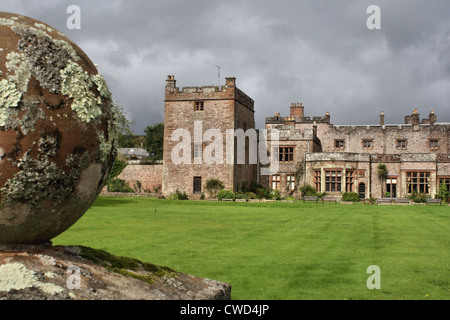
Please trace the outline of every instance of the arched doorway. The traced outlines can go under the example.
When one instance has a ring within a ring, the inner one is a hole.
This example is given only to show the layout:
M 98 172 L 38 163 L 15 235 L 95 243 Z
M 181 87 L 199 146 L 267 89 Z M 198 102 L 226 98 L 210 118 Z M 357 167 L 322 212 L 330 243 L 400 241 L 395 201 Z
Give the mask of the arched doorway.
M 366 197 L 366 188 L 365 183 L 361 183 L 360 182 L 358 191 L 360 199 L 365 199 Z

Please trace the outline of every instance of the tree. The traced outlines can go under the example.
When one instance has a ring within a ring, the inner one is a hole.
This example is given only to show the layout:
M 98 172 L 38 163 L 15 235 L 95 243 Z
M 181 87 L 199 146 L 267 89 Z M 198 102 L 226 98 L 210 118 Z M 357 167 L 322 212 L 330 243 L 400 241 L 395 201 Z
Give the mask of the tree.
M 145 130 L 145 141 L 144 145 L 149 154 L 150 160 L 162 160 L 163 158 L 164 131 L 164 123 L 158 123 L 151 126 L 147 126 Z
M 387 166 L 384 164 L 379 164 L 377 168 L 377 173 L 379 180 L 380 178 L 381 190 L 381 197 L 383 197 L 383 189 L 384 181 L 388 173 Z
M 125 108 L 115 103 L 113 105 L 113 110 L 118 138 L 118 147 L 126 147 L 127 142 L 130 136 L 133 137 L 133 133 L 131 128 L 135 123 L 127 117 Z
M 441 183 L 439 187 L 439 191 L 436 195 L 435 197 L 438 199 L 441 199 L 443 201 L 447 201 L 447 200 L 449 197 L 449 192 L 447 188 L 447 185 L 443 183 Z

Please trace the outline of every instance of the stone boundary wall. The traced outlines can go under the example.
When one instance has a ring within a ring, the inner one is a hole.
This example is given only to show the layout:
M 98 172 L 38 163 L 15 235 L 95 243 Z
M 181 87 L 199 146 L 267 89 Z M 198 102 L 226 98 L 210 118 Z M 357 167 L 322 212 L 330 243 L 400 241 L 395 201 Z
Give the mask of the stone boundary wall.
M 150 193 L 154 193 L 156 187 L 157 188 L 161 189 L 162 185 L 162 181 L 163 165 L 161 164 L 148 165 L 136 164 L 129 164 L 122 172 L 117 178 L 124 180 L 129 183 L 130 187 L 134 189 L 136 188 L 139 180 L 141 187 L 141 191 L 145 191 Z

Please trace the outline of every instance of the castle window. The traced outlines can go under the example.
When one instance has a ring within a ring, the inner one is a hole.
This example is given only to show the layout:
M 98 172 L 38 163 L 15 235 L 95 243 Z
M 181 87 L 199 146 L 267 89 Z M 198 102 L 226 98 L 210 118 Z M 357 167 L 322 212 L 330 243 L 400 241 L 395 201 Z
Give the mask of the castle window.
M 407 140 L 404 139 L 400 139 L 396 141 L 396 148 L 400 150 L 406 150 L 407 148 Z
M 391 198 L 396 198 L 397 196 L 397 177 L 389 177 L 387 178 L 386 179 L 386 193 L 390 193 L 389 194 Z
M 344 140 L 335 140 L 335 147 L 336 149 L 340 149 L 340 150 L 344 149 L 345 145 L 345 144 Z
M 277 174 L 278 175 L 272 175 L 271 178 L 271 186 L 273 190 L 280 190 L 281 175 Z
M 438 150 L 439 148 L 439 140 L 437 139 L 433 139 L 429 140 L 429 146 L 431 150 Z
M 408 194 L 412 194 L 415 190 L 418 193 L 430 194 L 430 182 L 431 184 L 430 172 L 407 172 L 407 188 Z
M 195 102 L 195 105 L 194 110 L 197 111 L 204 111 L 204 102 L 202 101 L 199 101 Z
M 325 174 L 325 191 L 328 192 L 341 192 L 342 175 L 342 171 L 332 170 L 334 171 L 326 171 Z
M 294 147 L 279 147 L 278 158 L 279 162 L 293 162 L 294 160 Z
M 295 175 L 291 174 L 288 174 L 287 177 L 287 189 L 288 191 L 292 191 L 295 190 Z
M 354 184 L 355 172 L 354 170 L 347 170 L 346 173 L 346 192 L 353 192 L 354 188 Z
M 368 150 L 374 149 L 373 148 L 373 140 L 363 140 L 362 143 L 363 149 Z
M 321 192 L 321 170 L 315 170 L 314 173 L 314 183 L 315 189 L 317 192 Z
M 193 146 L 193 154 L 194 160 L 197 159 L 203 159 L 203 152 L 204 144 L 202 143 L 194 143 Z

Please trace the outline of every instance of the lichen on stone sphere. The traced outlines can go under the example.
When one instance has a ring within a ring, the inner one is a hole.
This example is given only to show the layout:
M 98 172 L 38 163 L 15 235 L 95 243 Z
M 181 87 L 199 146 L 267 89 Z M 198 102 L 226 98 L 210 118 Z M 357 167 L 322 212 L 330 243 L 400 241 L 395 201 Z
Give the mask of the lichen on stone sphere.
M 72 226 L 90 207 L 104 187 L 115 157 L 117 139 L 116 135 L 112 97 L 106 82 L 93 63 L 79 47 L 64 35 L 45 23 L 19 15 L 0 12 L 0 223 L 0 244 L 37 244 L 47 242 Z

